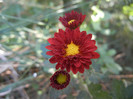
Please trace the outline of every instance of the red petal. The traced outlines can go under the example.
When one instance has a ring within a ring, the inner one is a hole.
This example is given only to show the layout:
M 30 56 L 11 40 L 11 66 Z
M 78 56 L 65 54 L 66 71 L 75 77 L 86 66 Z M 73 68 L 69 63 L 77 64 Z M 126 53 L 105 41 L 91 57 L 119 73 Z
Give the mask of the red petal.
M 52 63 L 56 63 L 57 61 L 56 56 L 54 56 L 48 60 Z
M 70 72 L 70 66 L 69 65 L 67 66 L 66 67 L 67 72 Z
M 65 68 L 62 64 L 61 66 L 61 70 L 64 70 Z
M 56 65 L 56 69 L 59 69 L 61 66 L 59 63 Z
M 55 49 L 51 51 L 55 54 L 53 55 L 59 55 L 63 54 L 63 52 L 64 50 L 59 49 Z
M 84 65 L 85 69 L 89 69 L 90 67 L 90 65 L 85 65 L 87 64 Z
M 52 50 L 53 49 L 51 45 L 49 45 L 44 48 L 47 48 L 48 50 Z
M 84 66 L 82 64 L 78 69 L 80 73 L 84 73 Z
M 77 68 L 74 66 L 72 66 L 70 67 L 73 73 L 76 74 L 77 72 Z
M 76 44 L 81 44 L 78 42 L 82 41 L 80 39 L 81 34 L 79 28 L 77 28 L 74 30 L 73 37 L 73 42 Z
M 83 22 L 86 16 L 87 15 L 83 15 L 82 18 L 81 22 Z
M 81 37 L 86 37 L 87 34 L 86 31 L 82 31 L 81 33 Z
M 96 41 L 95 40 L 91 40 L 92 42 L 92 44 L 96 44 Z
M 52 51 L 47 51 L 46 54 L 51 56 L 54 55 Z
M 60 45 L 62 42 L 61 43 L 58 39 L 54 38 L 49 38 L 48 41 L 50 44 L 56 45 Z
M 95 59 L 100 57 L 100 55 L 96 52 L 92 52 L 92 59 Z
M 89 47 L 84 49 L 80 48 L 83 50 L 80 50 L 80 52 L 85 53 L 87 53 L 95 51 L 97 48 L 96 46 L 92 46 L 94 47 Z
M 82 65 L 87 69 L 89 69 L 91 64 L 93 63 L 90 61 L 88 62 L 87 62 L 84 64 Z
M 57 40 L 63 44 L 64 44 L 64 39 L 58 34 L 60 33 L 55 33 L 54 35 L 56 40 Z
M 95 46 L 95 41 L 93 40 L 89 41 L 89 40 L 84 41 L 86 40 L 84 40 L 82 45 L 80 45 L 81 48 L 85 48 L 93 46 Z
M 54 44 L 54 42 L 53 38 L 49 38 L 48 41 L 50 44 Z
M 78 61 L 74 63 L 75 67 L 80 67 L 81 66 L 81 62 L 79 61 Z
M 90 41 L 92 37 L 92 34 L 88 34 L 87 36 Z

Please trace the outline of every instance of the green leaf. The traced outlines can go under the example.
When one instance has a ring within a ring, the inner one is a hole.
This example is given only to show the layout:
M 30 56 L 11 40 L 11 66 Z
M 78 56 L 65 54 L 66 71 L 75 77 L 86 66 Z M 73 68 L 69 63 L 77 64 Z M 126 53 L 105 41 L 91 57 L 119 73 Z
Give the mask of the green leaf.
M 78 95 L 76 99 L 91 99 L 89 95 L 90 94 L 85 91 L 81 91 Z
M 106 53 L 110 56 L 112 56 L 116 54 L 116 50 L 112 49 L 111 49 Z
M 126 95 L 127 99 L 132 99 L 133 97 L 133 84 L 129 85 L 126 89 Z
M 96 92 L 102 89 L 102 86 L 99 84 L 95 84 L 91 83 L 89 86 L 89 89 L 92 94 L 94 93 L 98 93 Z
M 58 97 L 63 94 L 65 94 L 69 95 L 72 91 L 72 89 L 70 83 L 67 87 L 61 90 L 58 90 L 54 88 L 50 87 L 49 94 L 50 92 L 49 96 L 50 94 L 50 99 L 60 99 Z
M 62 91 L 60 90 L 55 89 L 51 87 L 50 86 L 49 95 L 50 99 L 58 99 L 58 98 L 62 93 Z
M 112 83 L 112 89 L 113 99 L 126 99 L 125 94 L 125 87 L 123 82 L 118 80 L 114 80 Z
M 95 31 L 100 31 L 101 29 L 100 22 L 99 21 L 97 22 L 92 22 L 92 25 Z
M 99 82 L 100 74 L 99 76 L 96 72 L 92 72 L 90 76 L 88 77 L 91 82 L 94 83 L 98 83 Z
M 13 4 L 9 6 L 7 6 L 9 7 L 2 12 L 3 13 L 8 15 L 12 15 L 17 14 L 24 10 L 21 5 L 17 4 Z
M 120 70 L 121 72 L 122 70 L 121 66 L 113 61 L 112 63 L 106 63 L 106 67 L 107 66 L 109 71 L 115 74 L 119 74 Z
M 93 98 L 94 99 L 112 99 L 112 98 L 107 91 L 103 91 L 102 88 L 103 87 L 99 84 L 90 84 L 88 87 L 89 90 Z
M 110 13 L 106 11 L 104 11 L 104 16 L 103 20 L 105 21 L 110 19 L 111 17 L 111 13 Z
M 132 11 L 133 7 L 133 4 L 129 5 L 131 6 L 123 6 L 123 10 L 124 14 L 128 14 L 127 15 L 133 16 L 133 9 Z
M 115 74 L 119 74 L 120 71 L 122 71 L 122 67 L 118 64 L 116 63 L 112 57 L 115 53 L 116 53 L 114 49 L 112 49 L 108 51 L 107 50 L 108 47 L 107 44 L 105 44 L 100 48 L 97 50 L 100 52 L 100 56 L 99 63 L 100 65 L 101 63 L 102 67 L 101 69 L 103 73 L 105 73 L 109 71 L 110 72 Z

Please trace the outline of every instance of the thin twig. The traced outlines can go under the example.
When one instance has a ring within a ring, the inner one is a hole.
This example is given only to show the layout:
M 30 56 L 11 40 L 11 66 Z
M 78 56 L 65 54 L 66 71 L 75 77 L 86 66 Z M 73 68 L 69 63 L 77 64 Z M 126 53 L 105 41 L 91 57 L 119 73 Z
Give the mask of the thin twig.
M 129 79 L 133 78 L 133 74 L 128 74 L 130 75 L 110 75 L 109 78 L 116 79 L 123 79 L 124 78 Z

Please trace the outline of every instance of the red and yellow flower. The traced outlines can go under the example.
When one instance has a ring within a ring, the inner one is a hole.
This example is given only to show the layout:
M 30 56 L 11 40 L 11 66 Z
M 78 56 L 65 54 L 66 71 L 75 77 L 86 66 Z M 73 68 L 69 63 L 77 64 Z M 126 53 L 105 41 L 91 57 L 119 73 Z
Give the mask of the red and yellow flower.
M 50 84 L 53 88 L 57 89 L 57 90 L 66 88 L 68 85 L 70 81 L 70 77 L 69 73 L 65 72 L 67 71 L 61 70 L 60 71 L 56 71 L 52 76 L 50 79 Z
M 71 13 L 66 13 L 65 16 L 59 18 L 59 19 L 65 27 L 72 29 L 74 29 L 80 26 L 84 20 L 86 16 L 87 15 L 82 15 L 82 13 L 79 13 L 75 11 L 71 11 Z
M 56 68 L 57 69 L 61 68 L 61 70 L 62 70 L 66 69 L 69 73 L 70 71 L 71 70 L 75 75 L 78 72 L 83 73 L 85 69 L 89 69 L 89 66 L 92 64 L 91 59 L 94 59 L 99 58 L 100 55 L 96 52 L 95 52 L 97 48 L 95 44 L 96 42 L 95 40 L 91 40 L 92 36 L 92 34 L 87 34 L 86 31 L 84 31 L 80 32 L 79 28 L 77 28 L 74 30 L 73 30 L 66 28 L 66 30 L 65 31 L 60 29 L 58 33 L 55 33 L 53 38 L 49 38 L 48 41 L 50 44 L 50 45 L 45 47 L 50 50 L 52 50 L 47 52 L 47 56 L 48 55 L 54 56 L 48 60 L 52 63 L 57 63 Z

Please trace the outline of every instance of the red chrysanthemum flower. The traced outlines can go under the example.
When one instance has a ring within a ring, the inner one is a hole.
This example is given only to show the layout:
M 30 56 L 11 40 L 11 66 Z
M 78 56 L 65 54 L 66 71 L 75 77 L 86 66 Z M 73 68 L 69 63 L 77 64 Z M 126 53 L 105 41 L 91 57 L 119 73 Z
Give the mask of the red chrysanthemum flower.
M 74 29 L 81 25 L 84 20 L 86 16 L 87 15 L 82 15 L 82 13 L 79 13 L 75 11 L 71 11 L 71 13 L 66 13 L 65 16 L 59 18 L 59 19 L 65 27 L 72 29 Z
M 56 71 L 52 76 L 50 79 L 50 85 L 54 88 L 60 90 L 58 89 L 62 89 L 66 88 L 70 81 L 70 77 L 69 73 L 65 72 L 67 71 L 61 70 L 60 71 Z
M 76 30 L 71 30 L 67 28 L 65 31 L 59 29 L 59 33 L 55 33 L 54 36 L 54 38 L 49 38 L 48 41 L 51 45 L 45 47 L 50 50 L 52 51 L 49 51 L 45 54 L 53 56 L 49 61 L 52 63 L 56 63 L 57 61 L 56 69 L 57 69 L 61 68 L 62 70 L 66 68 L 66 69 L 69 73 L 71 69 L 74 74 L 75 74 L 79 71 L 81 73 L 85 72 L 84 71 L 84 67 L 85 69 L 89 69 L 89 65 L 91 65 L 92 64 L 91 59 L 94 59 L 99 58 L 100 55 L 96 52 L 93 52 L 98 48 L 95 45 L 95 40 L 91 40 L 92 36 L 92 34 L 87 34 L 86 31 L 84 31 L 80 32 L 79 28 L 75 29 Z

